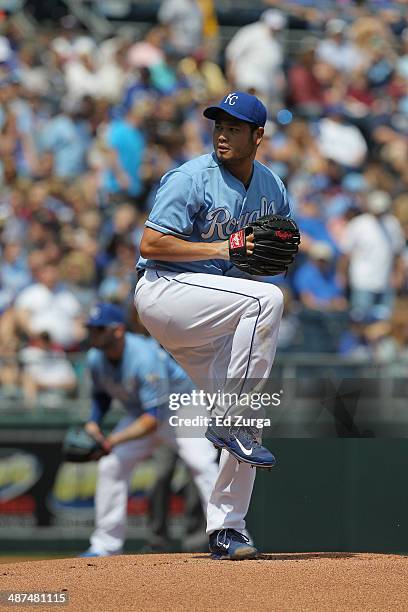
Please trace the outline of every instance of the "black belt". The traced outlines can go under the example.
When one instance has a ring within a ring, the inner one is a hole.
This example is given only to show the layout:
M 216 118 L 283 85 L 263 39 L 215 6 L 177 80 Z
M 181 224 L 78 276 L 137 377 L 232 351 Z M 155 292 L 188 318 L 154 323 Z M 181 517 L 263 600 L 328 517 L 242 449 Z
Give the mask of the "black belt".
M 137 282 L 139 282 L 139 281 L 144 275 L 146 270 L 144 269 L 137 269 Z

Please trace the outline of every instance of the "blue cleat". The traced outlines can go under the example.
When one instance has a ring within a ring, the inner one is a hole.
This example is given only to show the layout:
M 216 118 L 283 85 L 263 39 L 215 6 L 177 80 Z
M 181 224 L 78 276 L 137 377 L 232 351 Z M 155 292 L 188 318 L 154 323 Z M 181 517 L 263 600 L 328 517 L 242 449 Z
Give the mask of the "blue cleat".
M 92 550 L 91 548 L 78 555 L 79 558 L 104 557 L 112 556 L 116 555 L 121 554 L 120 552 L 116 553 L 110 553 Z
M 230 528 L 216 531 L 210 534 L 209 539 L 209 547 L 211 554 L 211 559 L 216 560 L 238 560 L 253 559 L 257 557 L 258 552 L 256 548 L 249 543 L 249 539 L 237 530 Z
M 205 434 L 206 438 L 210 441 L 217 447 L 221 449 L 225 448 L 230 453 L 240 462 L 248 463 L 254 467 L 270 469 L 276 465 L 276 460 L 274 456 L 268 449 L 261 445 L 260 440 L 259 431 L 257 428 L 248 426 L 234 426 L 230 427 L 222 426 L 212 426 L 210 425 Z

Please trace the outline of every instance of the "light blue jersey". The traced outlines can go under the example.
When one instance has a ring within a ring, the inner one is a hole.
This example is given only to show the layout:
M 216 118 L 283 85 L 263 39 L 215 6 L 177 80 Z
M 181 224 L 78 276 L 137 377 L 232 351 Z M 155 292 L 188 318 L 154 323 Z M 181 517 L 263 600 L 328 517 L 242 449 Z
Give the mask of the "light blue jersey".
M 191 393 L 194 387 L 193 383 L 181 366 L 180 366 L 168 352 L 163 349 L 153 337 L 148 338 L 155 350 L 159 349 L 161 358 L 165 365 L 168 379 L 169 393 L 175 393 L 180 394 L 187 393 Z
M 164 416 L 168 403 L 169 394 L 174 392 L 181 393 L 189 392 L 192 388 L 192 383 L 180 366 L 166 353 L 154 339 L 126 332 L 124 352 L 119 363 L 112 363 L 101 350 L 94 348 L 90 349 L 87 356 L 87 361 L 91 376 L 92 384 L 92 407 L 90 420 L 100 423 L 104 415 L 108 410 L 113 399 L 118 400 L 129 414 L 135 419 L 144 413 L 149 413 L 160 418 Z
M 284 216 L 291 216 L 286 190 L 280 178 L 258 161 L 254 161 L 254 169 L 250 185 L 248 189 L 221 164 L 214 153 L 198 157 L 169 172 L 162 178 L 153 208 L 145 225 L 164 234 L 170 234 L 191 242 L 209 242 L 226 240 L 230 234 L 249 224 L 262 216 L 275 213 Z M 177 272 L 197 272 L 223 275 L 233 266 L 229 261 L 216 259 L 192 262 L 165 262 L 140 258 L 136 267 L 143 268 L 164 269 Z

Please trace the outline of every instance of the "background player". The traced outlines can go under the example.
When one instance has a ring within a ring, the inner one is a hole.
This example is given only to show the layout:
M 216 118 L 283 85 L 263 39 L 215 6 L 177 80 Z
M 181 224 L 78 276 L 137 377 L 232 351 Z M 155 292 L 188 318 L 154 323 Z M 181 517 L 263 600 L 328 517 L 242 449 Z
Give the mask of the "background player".
M 180 367 L 157 343 L 154 339 L 126 332 L 122 312 L 118 307 L 111 304 L 100 304 L 94 308 L 87 323 L 92 347 L 87 356 L 92 380 L 92 410 L 90 418 L 85 428 L 92 436 L 108 445 L 113 451 L 98 462 L 98 473 L 95 499 L 96 527 L 90 539 L 90 549 L 81 556 L 102 556 L 122 553 L 125 536 L 129 477 L 136 464 L 150 456 L 156 445 L 164 442 L 176 446 L 179 454 L 191 471 L 200 494 L 205 511 L 217 474 L 216 451 L 206 439 L 191 439 L 181 436 L 176 436 L 168 425 L 168 419 L 160 424 L 166 413 L 169 393 L 189 393 L 192 389 L 191 382 Z M 105 440 L 100 424 L 113 399 L 119 400 L 128 413 Z
M 213 139 L 215 153 L 201 156 L 166 174 L 162 179 L 153 208 L 147 221 L 141 245 L 142 259 L 138 264 L 140 278 L 135 291 L 135 303 L 143 324 L 185 369 L 196 384 L 215 391 L 238 385 L 240 393 L 250 391 L 256 382 L 268 378 L 274 358 L 283 306 L 282 292 L 275 285 L 235 277 L 229 258 L 228 235 L 263 215 L 275 213 L 288 217 L 290 213 L 285 187 L 279 178 L 254 158 L 262 138 L 267 115 L 265 107 L 256 97 L 240 92 L 231 92 L 218 105 L 204 110 L 205 117 L 215 120 Z M 254 465 L 261 467 L 275 465 L 273 454 L 260 444 L 259 432 L 251 428 L 211 427 L 206 433 L 222 450 L 218 477 L 208 507 L 207 526 L 213 558 L 246 558 L 255 556 L 257 552 L 242 535 L 255 477 Z M 225 406 L 216 406 L 212 415 L 225 415 Z M 246 239 L 247 253 L 253 251 L 253 236 Z M 244 463 L 238 464 L 236 456 Z

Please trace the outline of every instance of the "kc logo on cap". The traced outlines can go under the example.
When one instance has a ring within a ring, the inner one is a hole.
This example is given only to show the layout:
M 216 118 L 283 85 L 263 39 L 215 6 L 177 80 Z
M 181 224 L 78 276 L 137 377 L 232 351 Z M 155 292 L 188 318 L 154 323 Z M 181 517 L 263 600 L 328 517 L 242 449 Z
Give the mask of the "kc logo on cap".
M 235 92 L 233 92 L 229 94 L 225 97 L 224 104 L 228 103 L 230 105 L 235 105 L 236 101 L 237 99 L 238 101 L 238 94 L 237 96 Z
M 102 313 L 102 311 L 101 307 L 97 305 L 92 308 L 90 312 L 90 318 L 95 319 L 96 319 L 100 317 Z

